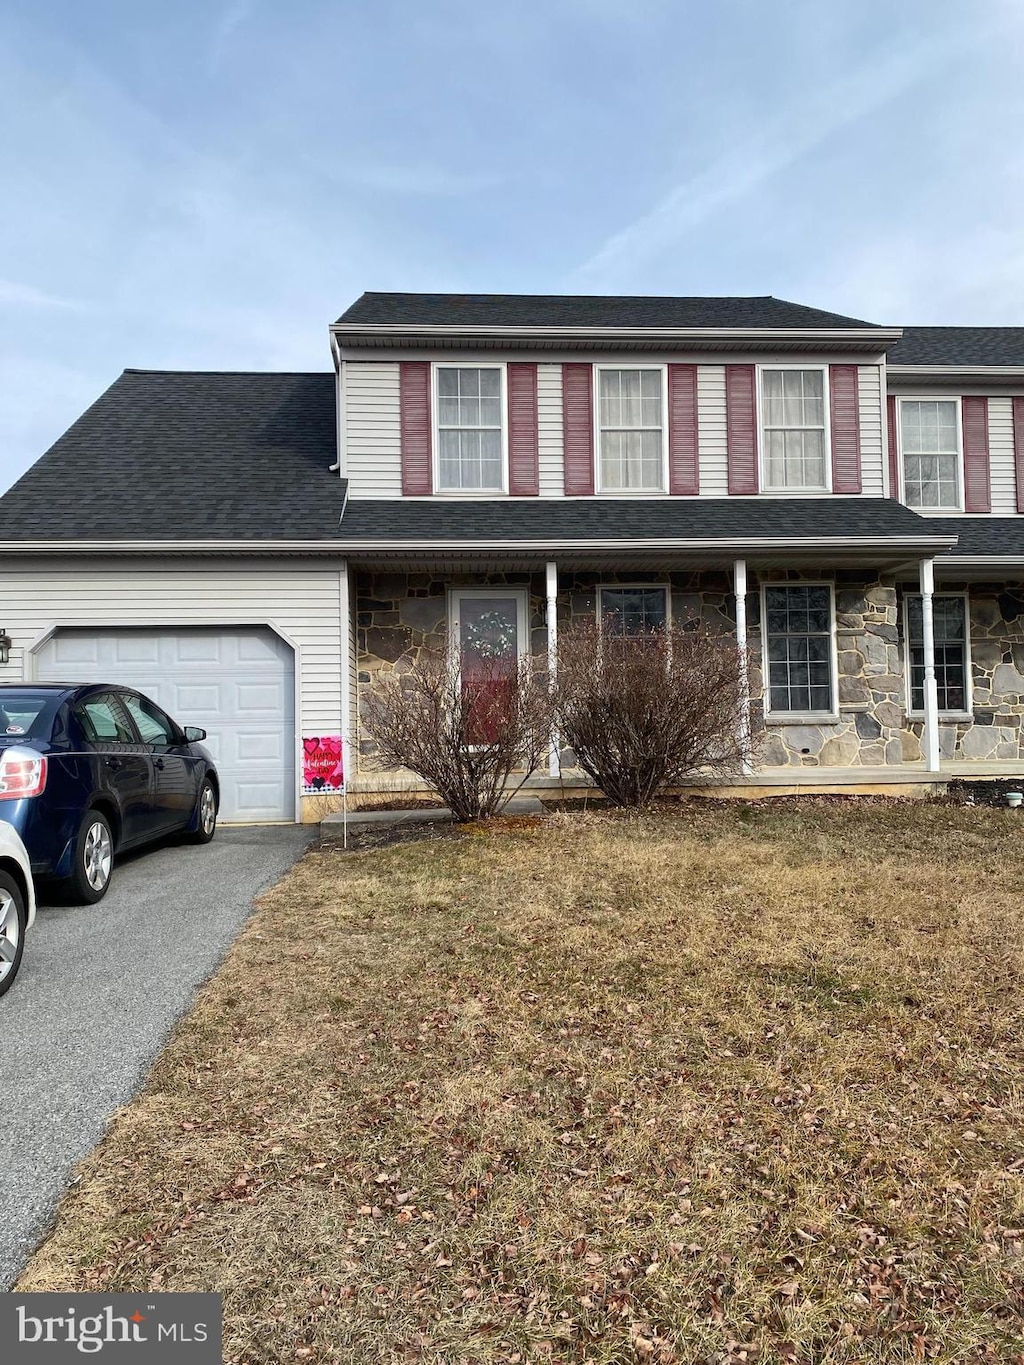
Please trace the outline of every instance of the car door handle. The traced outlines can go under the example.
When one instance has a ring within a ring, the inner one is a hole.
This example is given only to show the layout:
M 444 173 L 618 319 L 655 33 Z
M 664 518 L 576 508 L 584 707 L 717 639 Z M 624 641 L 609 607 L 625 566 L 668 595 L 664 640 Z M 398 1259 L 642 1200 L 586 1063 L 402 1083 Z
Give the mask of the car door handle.
M 161 756 L 154 759 L 154 767 L 159 770 L 163 770 L 165 766 L 164 760 Z
M 113 756 L 107 756 L 104 760 L 105 766 L 114 771 L 116 771 L 122 767 L 122 761 L 120 758 Z

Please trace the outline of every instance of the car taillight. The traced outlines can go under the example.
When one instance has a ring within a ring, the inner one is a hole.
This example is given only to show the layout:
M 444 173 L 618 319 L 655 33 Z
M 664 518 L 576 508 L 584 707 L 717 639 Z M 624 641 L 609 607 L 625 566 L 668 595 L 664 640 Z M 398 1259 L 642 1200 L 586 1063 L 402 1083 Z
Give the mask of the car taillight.
M 45 788 L 47 775 L 47 758 L 28 748 L 11 747 L 0 751 L 0 800 L 11 800 L 39 796 Z

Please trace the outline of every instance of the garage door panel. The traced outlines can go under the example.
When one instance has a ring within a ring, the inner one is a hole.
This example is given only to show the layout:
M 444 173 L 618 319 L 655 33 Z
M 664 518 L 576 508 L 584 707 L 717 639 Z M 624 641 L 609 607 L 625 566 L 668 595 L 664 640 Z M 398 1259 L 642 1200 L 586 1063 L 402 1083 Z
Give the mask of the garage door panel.
M 37 675 L 41 681 L 108 682 L 136 689 L 153 698 L 182 725 L 198 725 L 209 732 L 206 743 L 218 767 L 221 784 L 221 815 L 228 820 L 270 820 L 294 817 L 295 766 L 294 658 L 291 649 L 274 633 L 263 628 L 226 628 L 60 631 L 38 652 Z

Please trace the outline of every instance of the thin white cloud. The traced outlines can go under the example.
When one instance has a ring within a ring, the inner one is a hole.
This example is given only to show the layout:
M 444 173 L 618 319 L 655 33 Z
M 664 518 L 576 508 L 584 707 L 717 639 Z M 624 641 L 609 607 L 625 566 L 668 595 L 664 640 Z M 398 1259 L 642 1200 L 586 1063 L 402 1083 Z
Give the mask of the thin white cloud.
M 6 306 L 42 310 L 60 310 L 79 311 L 84 305 L 79 301 L 61 297 L 47 293 L 30 285 L 0 278 L 0 306 Z
M 336 183 L 397 195 L 433 197 L 458 197 L 478 193 L 504 183 L 507 177 L 496 173 L 463 173 L 432 164 L 406 165 L 383 162 L 330 165 L 308 155 L 303 157 L 304 164 L 325 178 Z
M 964 54 L 965 47 L 992 39 L 996 23 L 986 29 L 976 23 L 970 35 L 961 27 L 935 35 L 910 49 L 904 47 L 863 65 L 845 78 L 818 89 L 771 121 L 749 129 L 736 150 L 676 187 L 654 208 L 608 238 L 587 260 L 570 273 L 570 280 L 589 287 L 606 286 L 666 250 L 725 207 L 743 200 L 763 183 L 799 162 L 834 134 L 891 102 L 926 77 L 933 77 Z
M 251 17 L 254 7 L 252 0 L 232 0 L 221 13 L 215 26 L 208 62 L 208 68 L 212 73 L 219 68 L 224 57 L 230 40 L 238 28 Z

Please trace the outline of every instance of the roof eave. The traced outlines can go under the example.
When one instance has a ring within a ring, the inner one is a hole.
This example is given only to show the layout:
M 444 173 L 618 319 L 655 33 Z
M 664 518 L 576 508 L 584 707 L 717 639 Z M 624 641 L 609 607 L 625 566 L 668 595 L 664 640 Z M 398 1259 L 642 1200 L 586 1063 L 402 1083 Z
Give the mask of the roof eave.
M 353 323 L 337 322 L 329 330 L 340 346 L 405 347 L 417 345 L 451 345 L 457 342 L 482 344 L 499 342 L 518 347 L 525 345 L 600 349 L 662 346 L 667 348 L 734 349 L 744 346 L 755 349 L 822 346 L 834 349 L 880 353 L 900 339 L 903 329 L 874 327 L 856 328 L 725 328 L 715 327 L 683 328 L 650 328 L 557 326 L 427 325 Z

